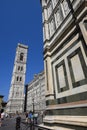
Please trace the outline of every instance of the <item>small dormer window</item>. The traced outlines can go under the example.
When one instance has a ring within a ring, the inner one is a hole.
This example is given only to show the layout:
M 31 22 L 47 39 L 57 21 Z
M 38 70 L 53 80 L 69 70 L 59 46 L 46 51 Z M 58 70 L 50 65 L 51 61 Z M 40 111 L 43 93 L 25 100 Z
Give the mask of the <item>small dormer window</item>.
M 24 53 L 21 53 L 20 56 L 20 61 L 23 61 Z

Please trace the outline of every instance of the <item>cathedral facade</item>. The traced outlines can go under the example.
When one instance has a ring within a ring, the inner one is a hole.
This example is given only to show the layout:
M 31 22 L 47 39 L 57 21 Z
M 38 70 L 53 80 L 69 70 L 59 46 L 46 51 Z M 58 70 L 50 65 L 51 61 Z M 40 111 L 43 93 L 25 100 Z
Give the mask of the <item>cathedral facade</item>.
M 9 91 L 9 97 L 6 110 L 8 113 L 15 113 L 17 112 L 22 113 L 24 110 L 24 86 L 25 82 L 26 66 L 27 58 L 28 46 L 18 43 L 17 49 L 16 50 L 16 54 L 14 64 L 12 77 L 10 90 Z
M 45 111 L 46 107 L 45 92 L 45 78 L 44 71 L 41 72 L 37 74 L 35 74 L 33 79 L 30 83 L 25 86 L 27 86 L 26 90 L 27 88 L 26 95 L 27 96 L 26 99 L 27 97 L 26 104 L 26 110 L 24 111 L 30 112 L 28 111 L 32 111 L 40 113 Z M 34 109 L 33 107 L 34 105 Z
M 46 128 L 55 130 L 62 129 L 76 129 L 80 130 L 87 129 L 87 0 L 39 0 L 41 1 L 42 9 L 43 27 L 44 57 L 44 61 L 46 88 L 46 115 L 41 126 L 46 127 Z

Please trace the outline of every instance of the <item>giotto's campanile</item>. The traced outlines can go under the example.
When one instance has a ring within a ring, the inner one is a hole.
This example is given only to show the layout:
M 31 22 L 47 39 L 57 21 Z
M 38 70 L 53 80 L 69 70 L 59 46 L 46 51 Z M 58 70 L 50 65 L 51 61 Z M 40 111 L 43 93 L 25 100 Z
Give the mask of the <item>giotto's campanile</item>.
M 10 113 L 15 113 L 17 111 L 21 113 L 22 111 L 23 113 L 24 105 L 24 86 L 25 82 L 26 66 L 27 58 L 28 46 L 18 43 L 17 49 L 16 50 L 16 54 L 14 64 L 12 77 L 10 90 L 9 93 L 9 97 L 7 107 L 7 112 Z

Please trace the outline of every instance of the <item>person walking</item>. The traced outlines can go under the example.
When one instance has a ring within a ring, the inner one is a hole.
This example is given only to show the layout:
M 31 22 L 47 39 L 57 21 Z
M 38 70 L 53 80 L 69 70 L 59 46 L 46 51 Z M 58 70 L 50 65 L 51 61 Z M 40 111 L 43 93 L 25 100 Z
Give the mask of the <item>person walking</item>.
M 27 112 L 25 113 L 26 119 L 26 123 L 28 123 L 28 113 Z
M 33 116 L 33 114 L 31 110 L 28 115 L 28 123 L 32 124 Z
M 4 110 L 1 114 L 1 120 L 4 120 L 5 116 Z
M 19 114 L 17 112 L 16 123 L 16 130 L 20 130 L 20 128 L 21 118 Z
M 34 115 L 33 119 L 34 117 L 34 123 L 37 124 L 38 113 L 34 113 L 33 117 Z

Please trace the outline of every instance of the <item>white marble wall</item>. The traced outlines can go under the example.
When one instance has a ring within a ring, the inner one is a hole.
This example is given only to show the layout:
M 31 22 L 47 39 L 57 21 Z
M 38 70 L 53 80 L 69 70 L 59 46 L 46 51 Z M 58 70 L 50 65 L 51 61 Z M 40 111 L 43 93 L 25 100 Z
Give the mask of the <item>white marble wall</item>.
M 34 99 L 34 108 L 36 112 L 44 111 L 46 106 L 45 101 L 46 101 L 45 96 L 45 81 L 44 72 L 40 72 L 42 73 L 38 73 L 36 77 L 28 84 L 27 99 L 27 111 L 33 110 L 33 104 L 31 103 L 33 103 L 32 99 Z

